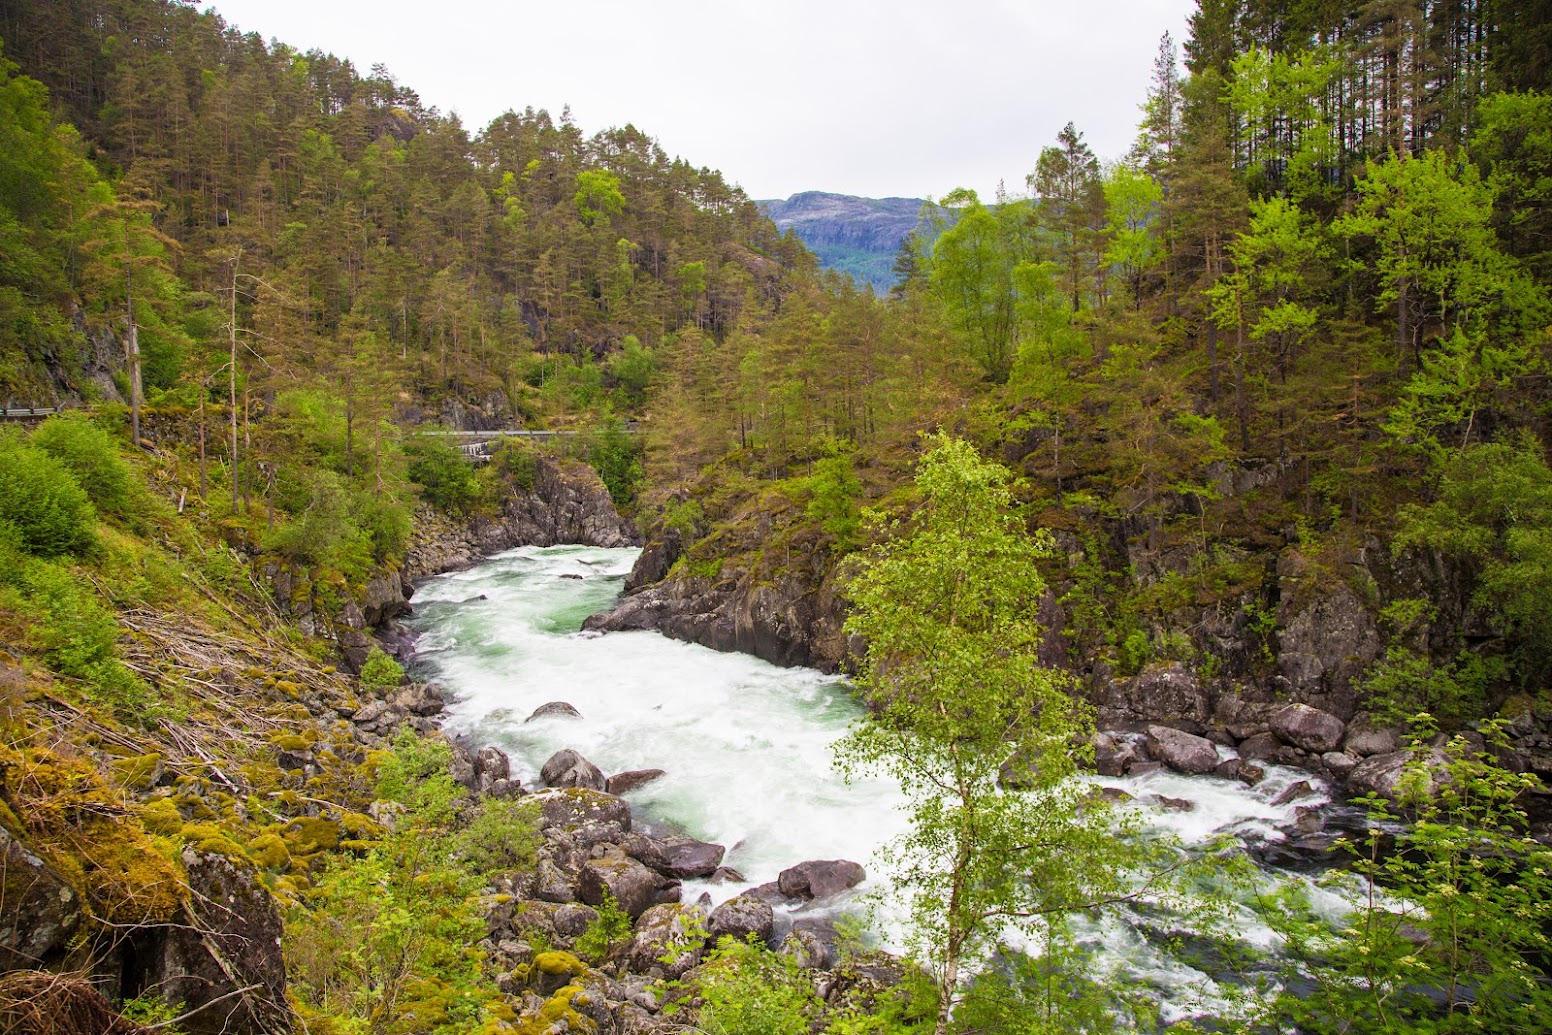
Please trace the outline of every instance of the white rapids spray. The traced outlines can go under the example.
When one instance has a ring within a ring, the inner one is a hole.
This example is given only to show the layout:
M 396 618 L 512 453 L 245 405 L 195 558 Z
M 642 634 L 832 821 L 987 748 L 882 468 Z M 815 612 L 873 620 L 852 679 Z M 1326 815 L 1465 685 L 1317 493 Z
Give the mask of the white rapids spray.
M 532 787 L 542 764 L 558 749 L 573 747 L 609 774 L 657 767 L 667 774 L 625 796 L 648 825 L 728 846 L 726 861 L 753 885 L 774 880 L 781 869 L 805 860 L 845 858 L 865 863 L 871 878 L 859 890 L 879 893 L 886 944 L 896 942 L 902 910 L 890 908 L 876 850 L 906 828 L 899 787 L 881 779 L 848 784 L 831 768 L 831 745 L 862 712 L 846 682 L 811 670 L 780 668 L 746 655 L 719 653 L 649 632 L 579 633 L 582 619 L 614 602 L 638 551 L 581 547 L 523 548 L 500 554 L 468 571 L 437 577 L 419 587 L 414 599 L 418 670 L 454 692 L 448 727 L 480 744 L 495 744 L 510 754 L 515 777 Z M 1330 790 L 1304 772 L 1272 766 L 1254 789 L 1232 780 L 1157 772 L 1134 778 L 1092 779 L 1132 795 L 1148 826 L 1196 846 L 1228 833 L 1251 841 L 1278 842 L 1300 806 L 1328 802 Z M 1099 947 L 1100 957 L 1157 989 L 1165 1020 L 1219 1010 L 1226 1004 L 1212 978 L 1146 937 L 1146 916 L 1088 926 L 1079 936 Z M 1248 908 L 1237 918 L 1238 937 L 1254 948 L 1274 948 L 1275 935 Z M 1314 894 L 1317 907 L 1337 916 L 1343 901 L 1300 876 L 1271 874 L 1268 879 L 1300 881 Z M 526 720 L 535 708 L 565 700 L 582 716 Z M 688 901 L 707 891 L 718 902 L 744 889 L 743 884 L 686 886 Z M 1271 804 L 1285 788 L 1303 778 L 1311 781 L 1315 794 L 1280 806 Z M 1161 807 L 1154 796 L 1188 800 L 1190 809 Z

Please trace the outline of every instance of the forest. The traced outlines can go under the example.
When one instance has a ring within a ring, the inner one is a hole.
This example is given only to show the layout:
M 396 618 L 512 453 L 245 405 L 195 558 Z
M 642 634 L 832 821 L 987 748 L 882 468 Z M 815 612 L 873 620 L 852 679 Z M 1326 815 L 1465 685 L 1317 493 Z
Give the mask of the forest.
M 519 991 L 469 948 L 485 936 L 475 901 L 533 862 L 538 820 L 506 799 L 478 797 L 446 775 L 454 751 L 434 736 L 355 741 L 327 724 L 405 677 L 358 621 L 371 586 L 400 573 L 426 529 L 490 520 L 552 470 L 589 468 L 662 563 L 653 580 L 730 607 L 774 586 L 823 603 L 826 621 L 887 645 L 917 569 L 890 569 L 891 535 L 934 528 L 946 471 L 979 485 L 1017 607 L 964 633 L 979 665 L 996 668 L 1015 648 L 1048 657 L 1036 627 L 1051 624 L 1070 696 L 1103 711 L 1110 685 L 1171 665 L 1226 696 L 1286 693 L 1296 602 L 1341 585 L 1377 638 L 1370 656 L 1324 681 L 1317 705 L 1426 731 L 1467 794 L 1407 802 L 1419 839 L 1359 871 L 1429 898 L 1430 917 L 1474 927 L 1471 945 L 1395 928 L 1343 946 L 1288 904 L 1284 932 L 1327 995 L 1274 994 L 1213 1030 L 1543 1031 L 1549 977 L 1543 848 L 1525 838 L 1524 804 L 1552 754 L 1499 737 L 1516 720 L 1547 725 L 1552 652 L 1552 3 L 1497 0 L 1199 0 L 1185 41 L 1162 38 L 1130 151 L 1099 157 L 1069 122 L 991 199 L 947 183 L 901 249 L 885 294 L 827 270 L 718 172 L 666 154 L 649 132 L 627 124 L 586 135 L 567 111 L 511 110 L 480 129 L 443 114 L 388 72 L 259 38 L 184 0 L 0 0 L 0 405 L 66 411 L 0 433 L 0 859 L 40 858 L 84 904 L 67 937 L 27 948 L 28 913 L 0 933 L 0 1017 L 43 1035 L 68 1031 L 24 1014 L 40 974 L 121 971 L 106 992 L 124 1033 L 179 1018 L 179 1004 L 130 978 L 135 932 L 174 922 L 200 857 L 251 872 L 286 934 L 281 993 L 232 1024 L 262 1033 L 622 1031 L 581 1008 L 596 969 L 617 963 L 631 928 L 610 898 L 574 951 L 539 947 Z M 1082 1031 L 1165 1028 L 1125 996 L 1052 994 L 1066 957 L 994 968 L 968 989 L 941 945 L 863 1007 L 819 999 L 788 959 L 755 946 L 724 944 L 681 998 L 706 1032 Z M 883 731 L 850 749 L 877 765 L 896 720 L 961 763 L 958 744 L 1005 756 L 1008 740 L 887 703 L 903 657 L 831 654 L 811 631 L 788 659 L 845 666 L 875 699 Z M 510 443 L 477 466 L 431 429 L 574 431 L 552 448 Z M 1043 675 L 1020 703 L 1024 716 L 1062 713 Z M 1062 797 L 1074 844 L 1106 844 Z M 1062 745 L 1092 734 L 1093 715 L 1062 718 Z M 30 900 L 5 876 L 0 917 Z M 1448 911 L 1466 891 L 1477 914 Z

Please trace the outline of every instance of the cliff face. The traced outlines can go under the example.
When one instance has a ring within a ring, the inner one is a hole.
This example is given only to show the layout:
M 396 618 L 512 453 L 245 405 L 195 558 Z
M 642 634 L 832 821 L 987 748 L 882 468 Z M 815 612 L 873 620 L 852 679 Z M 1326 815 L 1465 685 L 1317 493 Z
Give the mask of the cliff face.
M 641 541 L 634 527 L 619 515 L 607 490 L 595 472 L 585 465 L 538 456 L 532 489 L 508 496 L 497 516 L 475 515 L 465 521 L 455 521 L 425 509 L 417 517 L 416 530 L 400 573 L 406 585 L 433 574 L 468 568 L 486 556 L 522 545 L 545 546 L 576 544 L 608 548 L 631 546 Z
M 919 225 L 922 199 L 891 198 L 871 199 L 813 191 L 794 195 L 788 199 L 759 202 L 780 231 L 793 230 L 826 268 L 849 274 L 860 283 L 870 284 L 881 293 L 894 283 L 893 262 L 903 239 Z

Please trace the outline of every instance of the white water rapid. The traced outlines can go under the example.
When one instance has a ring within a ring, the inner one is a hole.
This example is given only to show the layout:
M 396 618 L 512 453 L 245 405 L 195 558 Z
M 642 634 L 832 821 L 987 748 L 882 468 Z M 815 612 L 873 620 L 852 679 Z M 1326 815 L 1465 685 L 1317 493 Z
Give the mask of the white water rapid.
M 627 795 L 639 822 L 728 846 L 726 861 L 753 885 L 775 880 L 780 870 L 804 860 L 845 858 L 864 863 L 871 877 L 859 891 L 881 890 L 877 848 L 904 829 L 898 788 L 880 780 L 848 785 L 832 770 L 830 745 L 862 711 L 844 682 L 811 670 L 779 668 L 749 656 L 720 653 L 644 631 L 597 635 L 578 631 L 585 616 L 608 608 L 620 591 L 637 551 L 574 547 L 522 548 L 501 554 L 472 569 L 427 580 L 414 596 L 418 672 L 454 693 L 447 726 L 479 745 L 496 744 L 510 755 L 515 777 L 531 788 L 544 761 L 562 747 L 576 749 L 608 774 L 658 767 L 667 775 Z M 1195 846 L 1228 832 L 1251 842 L 1279 841 L 1295 818 L 1295 807 L 1326 802 L 1328 789 L 1303 772 L 1269 766 L 1267 778 L 1253 789 L 1233 780 L 1185 777 L 1165 772 L 1095 782 L 1130 793 L 1151 827 Z M 1156 989 L 1166 1020 L 1224 1008 L 1214 977 L 1161 944 L 1180 927 L 1141 908 L 1124 923 L 1107 923 L 1082 932 L 1105 959 Z M 1240 939 L 1257 948 L 1271 947 L 1275 937 L 1248 909 L 1235 919 Z M 553 700 L 568 702 L 582 715 L 525 721 L 534 710 Z M 687 902 L 707 891 L 716 902 L 738 893 L 745 886 L 687 884 Z M 1316 794 L 1285 805 L 1271 804 L 1284 789 L 1308 778 Z M 1339 914 L 1340 898 L 1316 891 L 1316 905 Z M 1162 806 L 1155 795 L 1191 803 L 1189 808 Z M 1309 881 L 1305 877 L 1270 873 L 1267 879 Z

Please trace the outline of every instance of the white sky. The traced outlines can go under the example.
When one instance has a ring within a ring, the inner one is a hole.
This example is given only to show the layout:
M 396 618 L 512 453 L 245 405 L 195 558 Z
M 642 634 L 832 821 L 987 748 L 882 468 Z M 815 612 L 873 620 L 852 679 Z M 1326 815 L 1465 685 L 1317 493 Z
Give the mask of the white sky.
M 1102 160 L 1121 156 L 1132 143 L 1160 35 L 1167 30 L 1181 43 L 1195 0 L 898 0 L 891 4 L 836 0 L 795 0 L 758 6 L 737 0 L 543 0 L 454 0 L 438 4 L 397 0 L 220 0 L 214 5 L 231 25 L 305 50 L 316 48 L 350 59 L 363 74 L 380 62 L 427 105 L 459 114 L 472 133 L 507 109 L 546 108 L 556 117 L 567 103 L 584 134 L 630 122 L 694 165 L 715 168 L 755 198 L 782 198 L 807 189 L 868 196 L 940 197 L 959 185 L 990 196 L 1000 179 L 1018 193 L 1039 152 L 1070 118 Z

